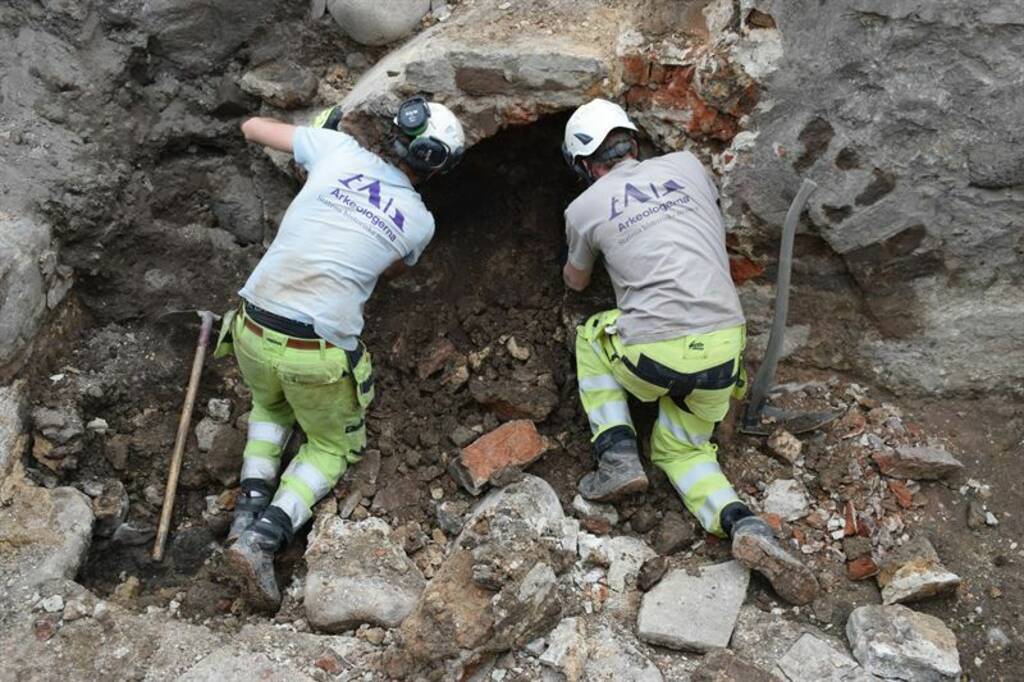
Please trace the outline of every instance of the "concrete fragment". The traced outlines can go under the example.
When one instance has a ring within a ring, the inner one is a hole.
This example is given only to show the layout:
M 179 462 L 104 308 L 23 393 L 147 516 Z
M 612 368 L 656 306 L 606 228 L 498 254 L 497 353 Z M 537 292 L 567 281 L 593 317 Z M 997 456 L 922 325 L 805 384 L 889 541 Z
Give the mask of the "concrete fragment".
M 658 667 L 636 646 L 635 639 L 631 633 L 625 633 L 610 624 L 606 624 L 593 628 L 588 628 L 588 637 L 586 642 L 587 652 L 583 678 L 587 682 L 620 682 L 626 680 L 637 682 L 663 682 L 664 678 Z
M 430 8 L 430 0 L 328 0 L 327 9 L 344 32 L 356 42 L 366 45 L 384 45 L 395 41 L 411 33 Z
M 197 423 L 194 430 L 198 449 L 202 452 L 208 452 L 213 448 L 215 440 L 222 430 L 230 428 L 230 427 L 220 422 L 209 417 L 205 417 Z
M 318 80 L 311 70 L 290 62 L 271 62 L 247 71 L 241 78 L 239 85 L 245 92 L 259 97 L 271 105 L 284 109 L 296 109 L 310 104 L 317 91 Z
M 608 580 L 609 588 L 617 592 L 626 591 L 627 585 L 631 586 L 645 561 L 657 556 L 656 552 L 640 539 L 627 536 L 615 536 L 604 543 L 609 561 Z
M 947 477 L 961 470 L 964 465 L 942 447 L 920 446 L 901 446 L 894 450 L 873 454 L 874 460 L 883 474 L 896 478 L 919 480 L 932 480 Z
M 675 649 L 703 652 L 728 646 L 749 582 L 749 571 L 734 561 L 724 563 L 702 567 L 696 576 L 678 569 L 671 572 L 657 585 L 643 596 L 637 624 L 639 638 L 646 642 Z
M 802 442 L 792 434 L 783 429 L 778 429 L 772 433 L 767 442 L 769 449 L 779 458 L 787 463 L 792 464 L 799 458 L 802 450 Z
M 767 486 L 763 503 L 764 512 L 775 514 L 787 521 L 793 521 L 808 515 L 808 500 L 801 484 L 792 479 L 778 479 Z
M 540 663 L 563 674 L 569 682 L 575 682 L 581 678 L 587 658 L 586 629 L 585 622 L 580 618 L 573 617 L 564 619 L 547 635 L 548 647 L 539 658 Z
M 334 515 L 317 520 L 305 557 L 308 566 L 303 603 L 308 621 L 312 626 L 330 632 L 339 632 L 364 623 L 394 627 L 398 626 L 412 610 L 425 585 L 425 580 L 416 565 L 389 539 L 390 527 L 382 519 L 370 518 L 360 522 L 347 522 Z
M 520 469 L 530 464 L 543 454 L 549 447 L 548 441 L 538 433 L 532 421 L 526 420 L 515 420 L 506 423 L 478 439 L 462 450 L 460 456 L 452 461 L 448 471 L 466 490 L 475 495 L 479 495 L 491 479 L 510 469 Z
M 855 657 L 868 672 L 881 677 L 917 682 L 959 679 L 961 672 L 956 637 L 940 619 L 913 611 L 902 605 L 875 606 L 860 606 L 852 612 L 846 625 L 846 633 Z
M 55 613 L 59 611 L 63 611 L 65 605 L 62 595 L 56 594 L 42 600 L 40 604 L 42 610 L 48 613 Z
M 228 423 L 231 418 L 232 405 L 230 400 L 219 398 L 211 398 L 207 404 L 207 414 L 213 419 L 222 423 Z
M 860 667 L 851 657 L 832 644 L 807 632 L 800 637 L 777 663 L 779 671 L 791 682 L 847 682 Z
M 945 568 L 942 564 L 935 549 L 925 537 L 918 536 L 895 551 L 882 562 L 877 580 L 882 592 L 883 603 L 888 604 L 912 602 L 955 591 L 960 582 L 959 577 Z
M 596 518 L 604 520 L 610 525 L 614 526 L 618 524 L 619 518 L 618 512 L 613 505 L 596 503 L 584 499 L 581 495 L 578 494 L 573 497 L 572 506 L 573 510 L 582 518 Z

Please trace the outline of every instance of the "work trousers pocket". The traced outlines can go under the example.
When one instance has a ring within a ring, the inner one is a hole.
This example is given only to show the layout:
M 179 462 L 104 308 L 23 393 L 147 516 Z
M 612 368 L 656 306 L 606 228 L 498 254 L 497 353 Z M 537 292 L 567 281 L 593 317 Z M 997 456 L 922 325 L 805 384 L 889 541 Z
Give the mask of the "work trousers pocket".
M 359 350 L 347 353 L 350 371 L 354 381 L 357 401 L 363 410 L 367 409 L 374 399 L 375 393 L 375 384 L 373 372 L 371 355 L 363 343 L 359 340 Z

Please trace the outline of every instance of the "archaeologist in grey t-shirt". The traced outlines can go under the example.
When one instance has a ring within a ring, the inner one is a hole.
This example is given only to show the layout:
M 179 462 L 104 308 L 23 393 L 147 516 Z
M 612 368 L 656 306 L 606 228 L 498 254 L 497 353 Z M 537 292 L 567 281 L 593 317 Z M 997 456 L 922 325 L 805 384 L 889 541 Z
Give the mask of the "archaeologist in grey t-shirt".
M 645 490 L 649 482 L 640 461 L 637 437 L 627 406 L 627 395 L 659 404 L 659 416 L 651 433 L 651 461 L 669 477 L 687 508 L 710 534 L 731 538 L 734 557 L 747 567 L 765 574 L 782 598 L 799 605 L 813 600 L 819 588 L 813 572 L 779 546 L 770 527 L 745 506 L 717 463 L 717 447 L 711 440 L 715 424 L 727 415 L 731 397 L 741 397 L 745 383 L 742 358 L 745 342 L 745 319 L 730 275 L 717 189 L 700 161 L 690 152 L 677 152 L 642 161 L 638 160 L 637 129 L 620 106 L 599 98 L 577 109 L 567 123 L 562 153 L 573 169 L 591 185 L 565 210 L 568 257 L 562 273 L 568 288 L 584 290 L 600 254 L 615 289 L 617 308 L 594 315 L 577 329 L 576 350 L 579 391 L 591 428 L 598 467 L 579 481 L 579 492 L 587 499 L 606 501 Z

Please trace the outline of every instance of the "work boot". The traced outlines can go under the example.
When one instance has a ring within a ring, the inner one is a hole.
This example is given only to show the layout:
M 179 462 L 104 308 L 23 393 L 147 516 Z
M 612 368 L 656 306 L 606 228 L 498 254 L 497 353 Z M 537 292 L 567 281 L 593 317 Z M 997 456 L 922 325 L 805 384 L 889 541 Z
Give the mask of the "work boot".
M 270 503 L 274 492 L 270 483 L 260 479 L 244 479 L 241 483 L 233 514 L 232 522 L 224 544 L 230 544 L 237 540 L 242 533 L 253 525 Z
M 778 595 L 787 602 L 796 605 L 808 604 L 815 599 L 820 589 L 817 580 L 811 569 L 789 553 L 779 544 L 771 527 L 762 519 L 756 516 L 748 516 L 737 521 L 732 525 L 732 554 L 735 559 L 750 570 L 759 572 L 767 578 Z
M 276 580 L 273 563 L 275 554 L 290 542 L 292 534 L 291 522 L 287 514 L 279 508 L 270 506 L 251 527 L 242 532 L 226 553 L 227 562 L 236 572 L 242 583 L 243 597 L 256 609 L 275 613 L 281 602 L 281 596 Z
M 585 499 L 602 502 L 613 500 L 629 494 L 645 490 L 649 484 L 641 464 L 635 438 L 626 438 L 616 442 L 603 451 L 599 457 L 598 468 L 582 477 L 578 485 L 579 492 Z

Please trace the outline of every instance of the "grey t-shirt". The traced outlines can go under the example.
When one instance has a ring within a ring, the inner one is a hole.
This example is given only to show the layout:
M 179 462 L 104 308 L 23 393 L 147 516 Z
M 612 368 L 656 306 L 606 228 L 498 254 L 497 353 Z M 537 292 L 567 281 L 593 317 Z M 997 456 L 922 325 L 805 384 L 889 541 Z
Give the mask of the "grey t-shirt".
M 615 327 L 625 343 L 643 343 L 720 330 L 744 323 L 744 315 L 730 274 L 723 221 L 717 203 L 718 192 L 700 161 L 690 152 L 675 152 L 641 162 L 632 159 L 620 163 L 571 203 L 565 212 L 570 265 L 590 272 L 599 253 L 603 255 L 622 315 Z
M 298 127 L 293 136 L 294 157 L 309 173 L 305 184 L 288 209 L 273 242 L 239 293 L 245 300 L 272 313 L 312 325 L 319 336 L 340 347 L 353 350 L 363 327 L 363 308 L 382 272 L 399 258 L 409 265 L 415 264 L 434 234 L 434 220 L 404 172 L 359 145 L 350 135 L 331 130 Z

